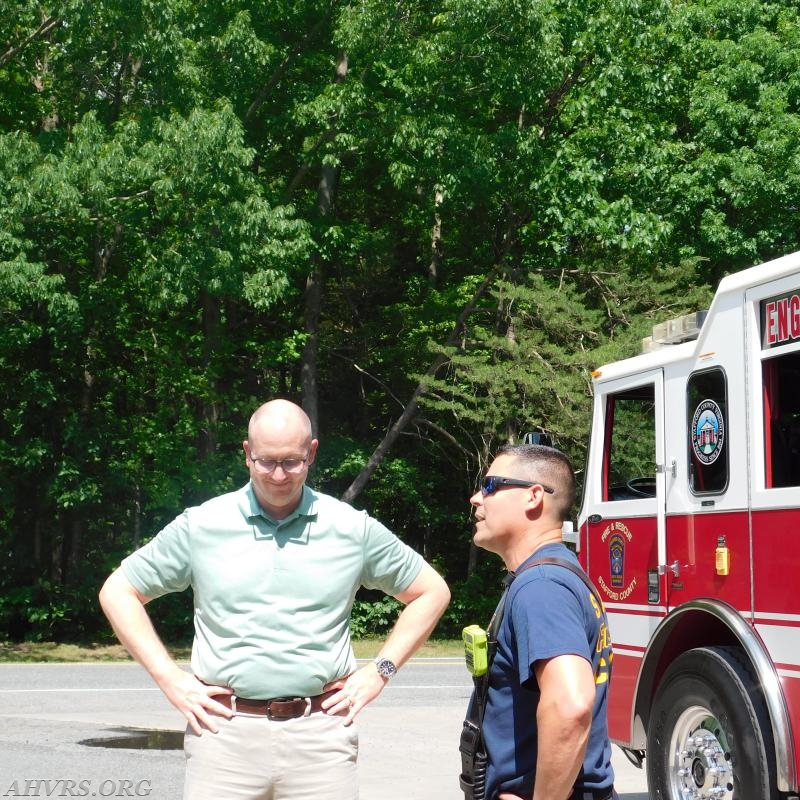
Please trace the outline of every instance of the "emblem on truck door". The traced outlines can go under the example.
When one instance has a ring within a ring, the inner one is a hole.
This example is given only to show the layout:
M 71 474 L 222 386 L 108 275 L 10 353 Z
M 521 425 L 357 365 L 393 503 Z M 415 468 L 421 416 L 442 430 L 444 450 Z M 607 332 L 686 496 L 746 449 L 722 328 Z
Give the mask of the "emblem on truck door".
M 637 579 L 635 575 L 625 587 L 625 546 L 633 540 L 633 534 L 627 526 L 620 520 L 611 522 L 603 531 L 600 538 L 602 543 L 607 543 L 609 549 L 610 585 L 605 580 L 601 574 L 597 576 L 598 585 L 609 599 L 616 602 L 628 598 L 634 590 L 637 584 Z
M 615 533 L 609 540 L 610 570 L 611 578 L 611 586 L 615 588 L 622 588 L 624 585 L 624 564 L 625 542 L 624 538 L 620 533 Z
M 703 400 L 695 411 L 690 434 L 693 451 L 698 461 L 706 465 L 714 463 L 722 452 L 725 435 L 724 425 L 722 412 L 717 403 L 712 400 Z

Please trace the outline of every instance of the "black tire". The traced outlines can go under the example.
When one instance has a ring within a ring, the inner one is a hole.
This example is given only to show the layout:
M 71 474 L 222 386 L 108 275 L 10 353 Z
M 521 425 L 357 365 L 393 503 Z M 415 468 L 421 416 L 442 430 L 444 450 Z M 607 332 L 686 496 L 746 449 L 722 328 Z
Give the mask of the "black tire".
M 648 727 L 646 759 L 649 795 L 653 800 L 700 800 L 707 797 L 716 800 L 772 800 L 778 796 L 775 786 L 774 750 L 770 724 L 760 688 L 740 649 L 723 647 L 709 647 L 691 650 L 678 657 L 667 670 L 657 690 Z

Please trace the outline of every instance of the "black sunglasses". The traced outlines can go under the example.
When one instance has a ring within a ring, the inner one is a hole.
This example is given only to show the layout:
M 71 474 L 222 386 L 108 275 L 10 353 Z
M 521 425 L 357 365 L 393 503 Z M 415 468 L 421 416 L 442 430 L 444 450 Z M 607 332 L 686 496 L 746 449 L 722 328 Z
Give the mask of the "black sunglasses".
M 546 493 L 554 494 L 554 489 L 537 481 L 529 481 L 512 478 L 496 476 L 486 476 L 481 485 L 481 492 L 484 497 L 492 494 L 499 489 L 509 487 L 530 487 L 536 485 L 540 485 Z

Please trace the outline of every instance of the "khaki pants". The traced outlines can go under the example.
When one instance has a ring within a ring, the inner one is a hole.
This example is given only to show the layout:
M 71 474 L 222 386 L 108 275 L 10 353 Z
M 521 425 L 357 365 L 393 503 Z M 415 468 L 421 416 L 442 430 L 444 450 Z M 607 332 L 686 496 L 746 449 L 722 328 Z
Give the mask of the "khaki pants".
M 358 734 L 355 725 L 344 727 L 341 717 L 315 713 L 307 717 L 274 722 L 262 716 L 238 714 L 230 720 L 220 717 L 216 721 L 220 731 L 216 734 L 206 730 L 201 737 L 188 728 L 183 744 L 187 763 L 184 800 L 358 800 L 357 772 Z

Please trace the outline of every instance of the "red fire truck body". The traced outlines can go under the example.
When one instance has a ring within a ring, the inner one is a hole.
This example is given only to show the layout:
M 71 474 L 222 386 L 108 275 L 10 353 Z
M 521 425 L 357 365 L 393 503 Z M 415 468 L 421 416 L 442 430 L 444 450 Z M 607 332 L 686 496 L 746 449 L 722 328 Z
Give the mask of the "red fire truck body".
M 612 739 L 639 760 L 646 752 L 650 797 L 677 800 L 712 798 L 739 800 L 795 796 L 800 790 L 800 593 L 793 591 L 800 582 L 800 252 L 724 278 L 708 311 L 656 327 L 649 351 L 595 371 L 592 432 L 578 532 L 579 557 L 604 598 L 614 645 L 609 719 Z

